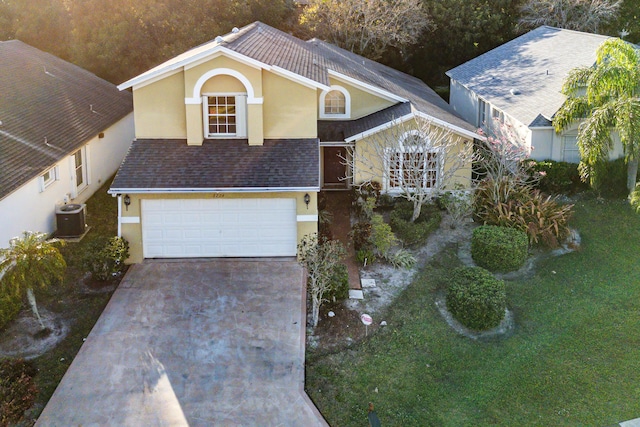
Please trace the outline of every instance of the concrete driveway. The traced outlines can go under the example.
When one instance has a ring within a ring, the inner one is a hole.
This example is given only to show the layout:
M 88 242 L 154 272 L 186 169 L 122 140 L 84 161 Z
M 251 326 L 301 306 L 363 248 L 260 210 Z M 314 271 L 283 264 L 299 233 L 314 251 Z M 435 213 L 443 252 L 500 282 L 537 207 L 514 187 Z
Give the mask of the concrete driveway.
M 112 298 L 39 418 L 36 426 L 323 426 L 327 425 L 304 391 L 304 338 L 305 324 L 302 268 L 293 260 L 248 260 L 204 260 L 150 261 L 132 266 Z

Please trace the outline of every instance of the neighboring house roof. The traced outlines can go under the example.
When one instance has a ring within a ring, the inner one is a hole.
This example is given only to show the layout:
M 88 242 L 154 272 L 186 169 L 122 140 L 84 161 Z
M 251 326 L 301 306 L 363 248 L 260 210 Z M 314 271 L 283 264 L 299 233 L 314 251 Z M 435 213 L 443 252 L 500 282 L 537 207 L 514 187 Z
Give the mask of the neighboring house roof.
M 346 80 L 350 83 L 364 88 L 396 102 L 410 104 L 412 110 L 472 136 L 476 129 L 457 115 L 450 106 L 422 81 L 399 71 L 319 40 L 313 39 L 306 42 L 260 22 L 255 22 L 240 29 L 235 29 L 230 33 L 188 51 L 122 84 L 119 88 L 124 89 L 144 83 L 220 52 L 239 54 L 255 62 L 259 66 L 322 89 L 329 89 L 330 77 Z
M 0 42 L 0 199 L 4 198 L 29 181 L 37 177 L 85 144 L 92 138 L 130 113 L 133 109 L 131 93 L 119 91 L 116 86 L 75 65 L 16 40 Z
M 133 142 L 125 159 L 116 175 L 109 191 L 111 193 L 137 192 L 222 191 L 226 190 L 243 191 L 319 190 L 319 144 L 317 139 L 293 139 L 265 140 L 262 146 L 249 146 L 246 140 L 205 140 L 201 146 L 189 146 L 184 139 L 147 140 L 141 139 Z
M 596 51 L 601 44 L 610 37 L 606 36 L 542 26 L 469 61 L 447 72 L 448 76 L 496 107 L 530 127 L 549 126 L 554 115 L 562 105 L 566 98 L 561 92 L 562 84 L 571 69 L 581 66 L 592 66 L 596 59 Z

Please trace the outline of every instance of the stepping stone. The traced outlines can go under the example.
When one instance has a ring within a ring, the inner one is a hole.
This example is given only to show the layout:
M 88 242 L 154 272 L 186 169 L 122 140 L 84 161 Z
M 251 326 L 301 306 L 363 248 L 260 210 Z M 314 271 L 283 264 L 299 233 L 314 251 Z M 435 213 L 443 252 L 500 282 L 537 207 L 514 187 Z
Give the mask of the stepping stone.
M 635 419 L 619 423 L 620 427 L 640 427 L 640 418 L 637 418 Z
M 349 298 L 352 299 L 362 300 L 364 299 L 364 295 L 362 290 L 358 290 L 350 289 L 349 292 Z
M 364 288 L 372 288 L 376 287 L 376 284 L 375 279 L 363 279 L 365 278 L 361 279 L 361 287 Z

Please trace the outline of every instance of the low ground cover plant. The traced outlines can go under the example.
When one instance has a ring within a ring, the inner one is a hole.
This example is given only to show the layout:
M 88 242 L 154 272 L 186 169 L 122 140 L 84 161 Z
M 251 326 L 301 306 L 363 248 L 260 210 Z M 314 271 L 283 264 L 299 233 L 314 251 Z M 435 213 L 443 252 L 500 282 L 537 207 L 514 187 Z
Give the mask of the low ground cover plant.
M 16 423 L 21 420 L 25 411 L 30 408 L 37 396 L 38 390 L 34 380 L 37 370 L 33 364 L 22 359 L 4 359 L 0 361 L 0 426 L 4 427 Z
M 129 257 L 129 244 L 123 237 L 100 237 L 90 243 L 83 258 L 83 265 L 91 274 L 94 279 L 101 281 L 105 281 L 120 274 L 125 267 L 124 261 Z
M 507 272 L 516 270 L 523 266 L 527 258 L 529 242 L 525 232 L 515 228 L 489 225 L 484 225 L 474 229 L 471 244 L 471 252 L 474 262 L 479 266 L 493 272 Z
M 497 279 L 488 271 L 480 267 L 459 267 L 454 270 L 450 276 L 446 299 L 447 308 L 457 321 L 470 329 L 479 331 L 491 329 L 499 325 L 505 315 L 506 305 L 506 287 L 504 281 Z

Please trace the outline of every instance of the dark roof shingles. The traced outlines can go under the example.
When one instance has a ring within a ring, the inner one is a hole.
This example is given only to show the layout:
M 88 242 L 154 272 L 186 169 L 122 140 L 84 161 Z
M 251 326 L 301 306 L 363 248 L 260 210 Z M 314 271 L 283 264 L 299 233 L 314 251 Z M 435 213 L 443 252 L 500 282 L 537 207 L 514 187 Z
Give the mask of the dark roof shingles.
M 111 185 L 111 191 L 131 189 L 201 189 L 268 188 L 273 189 L 284 188 L 319 188 L 319 144 L 317 139 L 283 139 L 281 140 L 265 140 L 263 146 L 249 146 L 246 140 L 205 140 L 201 146 L 188 146 L 185 140 L 138 140 L 134 141 Z
M 132 98 L 130 92 L 121 92 L 112 84 L 75 65 L 16 40 L 0 42 L 0 142 L 0 200 L 30 180 L 36 177 L 132 111 Z

